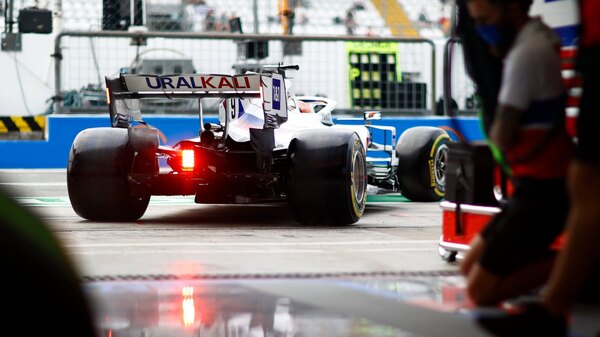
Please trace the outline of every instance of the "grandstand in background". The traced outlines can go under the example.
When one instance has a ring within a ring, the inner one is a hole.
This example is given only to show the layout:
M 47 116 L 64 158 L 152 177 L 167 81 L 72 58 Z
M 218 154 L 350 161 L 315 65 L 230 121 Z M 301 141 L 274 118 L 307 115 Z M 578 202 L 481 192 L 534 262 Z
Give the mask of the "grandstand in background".
M 294 12 L 292 35 L 332 35 L 387 36 L 440 38 L 445 36 L 444 31 L 445 24 L 449 19 L 449 10 L 444 0 L 331 0 L 327 1 L 305 0 L 289 0 Z M 280 12 L 280 0 L 257 0 L 256 16 L 258 20 L 255 26 L 253 1 L 225 0 L 147 0 L 145 18 L 147 28 L 151 31 L 229 31 L 229 19 L 238 16 L 241 20 L 243 33 L 256 33 L 278 34 L 283 33 Z M 55 30 L 126 30 L 129 24 L 129 0 L 81 0 L 43 1 L 15 1 L 14 8 L 15 20 L 20 9 L 35 6 L 52 10 L 59 21 L 55 22 Z M 5 31 L 4 8 L 1 8 L 0 28 Z M 60 11 L 57 7 L 60 2 L 62 7 Z

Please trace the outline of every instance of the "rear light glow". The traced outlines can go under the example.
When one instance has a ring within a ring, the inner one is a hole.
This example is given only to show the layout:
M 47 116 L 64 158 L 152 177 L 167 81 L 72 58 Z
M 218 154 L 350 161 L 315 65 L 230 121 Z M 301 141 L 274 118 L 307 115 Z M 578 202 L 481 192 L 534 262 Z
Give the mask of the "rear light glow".
M 194 150 L 182 150 L 181 153 L 181 158 L 182 162 L 181 163 L 182 171 L 193 171 L 195 163 L 195 154 Z
M 183 315 L 182 320 L 183 318 L 183 323 L 185 327 L 190 327 L 194 325 L 195 321 L 195 314 L 194 299 L 192 298 L 184 298 L 182 302 Z
M 193 287 L 183 287 L 182 292 L 183 299 L 182 300 L 182 317 L 183 323 L 185 327 L 190 327 L 194 325 L 195 321 L 195 315 L 196 317 L 193 295 Z
M 191 297 L 193 296 L 194 288 L 192 287 L 183 287 L 182 290 L 182 296 L 185 297 Z

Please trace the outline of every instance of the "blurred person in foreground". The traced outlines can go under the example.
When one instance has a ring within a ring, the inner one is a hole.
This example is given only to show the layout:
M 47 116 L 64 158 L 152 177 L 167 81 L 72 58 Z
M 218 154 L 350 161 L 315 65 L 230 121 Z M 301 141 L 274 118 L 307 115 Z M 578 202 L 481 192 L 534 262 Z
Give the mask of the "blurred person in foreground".
M 3 293 L 2 298 L 5 314 L 2 315 L 2 321 L 9 324 L 20 322 L 28 322 L 20 327 L 17 323 L 14 327 L 18 330 L 17 336 L 31 336 L 58 335 L 68 337 L 97 337 L 89 303 L 76 270 L 55 236 L 36 214 L 29 211 L 12 199 L 7 191 L 0 190 L 0 269 L 2 273 L 0 284 Z
M 485 325 L 500 336 L 526 336 L 541 335 L 541 331 L 547 332 L 543 336 L 566 336 L 569 323 L 569 315 L 573 305 L 578 303 L 599 305 L 600 301 L 600 246 L 598 242 L 600 235 L 600 157 L 597 148 L 597 128 L 600 124 L 600 44 L 600 0 L 579 0 L 581 26 L 578 50 L 577 68 L 583 79 L 583 91 L 577 123 L 577 139 L 575 157 L 568 172 L 568 185 L 571 202 L 571 207 L 567 221 L 565 245 L 559 253 L 550 278 L 541 292 L 541 297 L 524 305 L 516 313 L 485 320 Z
M 514 190 L 500 210 L 471 243 L 471 248 L 461 264 L 461 270 L 467 279 L 467 292 L 474 303 L 479 306 L 498 305 L 503 301 L 533 291 L 547 280 L 556 254 L 551 245 L 563 231 L 569 205 L 565 178 L 573 150 L 573 142 L 566 132 L 564 125 L 566 94 L 561 75 L 558 36 L 539 18 L 528 16 L 532 0 L 466 0 L 466 7 L 479 37 L 486 43 L 492 56 L 503 60 L 503 65 L 497 104 L 489 131 L 491 144 L 502 152 Z

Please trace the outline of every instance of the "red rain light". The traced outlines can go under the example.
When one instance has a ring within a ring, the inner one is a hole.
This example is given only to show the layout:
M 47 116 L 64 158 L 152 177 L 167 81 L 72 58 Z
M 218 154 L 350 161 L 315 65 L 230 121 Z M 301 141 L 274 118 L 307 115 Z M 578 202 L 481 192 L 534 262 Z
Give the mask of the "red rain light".
M 181 165 L 182 171 L 193 171 L 195 163 L 195 154 L 194 150 L 182 150 L 181 153 Z

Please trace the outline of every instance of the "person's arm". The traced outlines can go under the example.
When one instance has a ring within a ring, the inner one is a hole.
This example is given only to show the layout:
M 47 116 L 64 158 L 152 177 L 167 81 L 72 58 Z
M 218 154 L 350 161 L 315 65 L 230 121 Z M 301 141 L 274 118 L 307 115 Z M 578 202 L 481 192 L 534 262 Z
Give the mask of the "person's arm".
M 502 151 L 506 151 L 517 139 L 520 128 L 522 116 L 530 104 L 540 85 L 541 68 L 537 58 L 534 54 L 538 51 L 521 47 L 517 50 L 511 52 L 505 61 L 501 86 L 499 94 L 497 111 L 490 127 L 490 132 L 489 136 L 492 143 Z
M 504 151 L 515 141 L 518 135 L 521 116 L 522 118 L 523 110 L 505 105 L 500 105 L 490 128 L 490 140 L 500 149 Z

